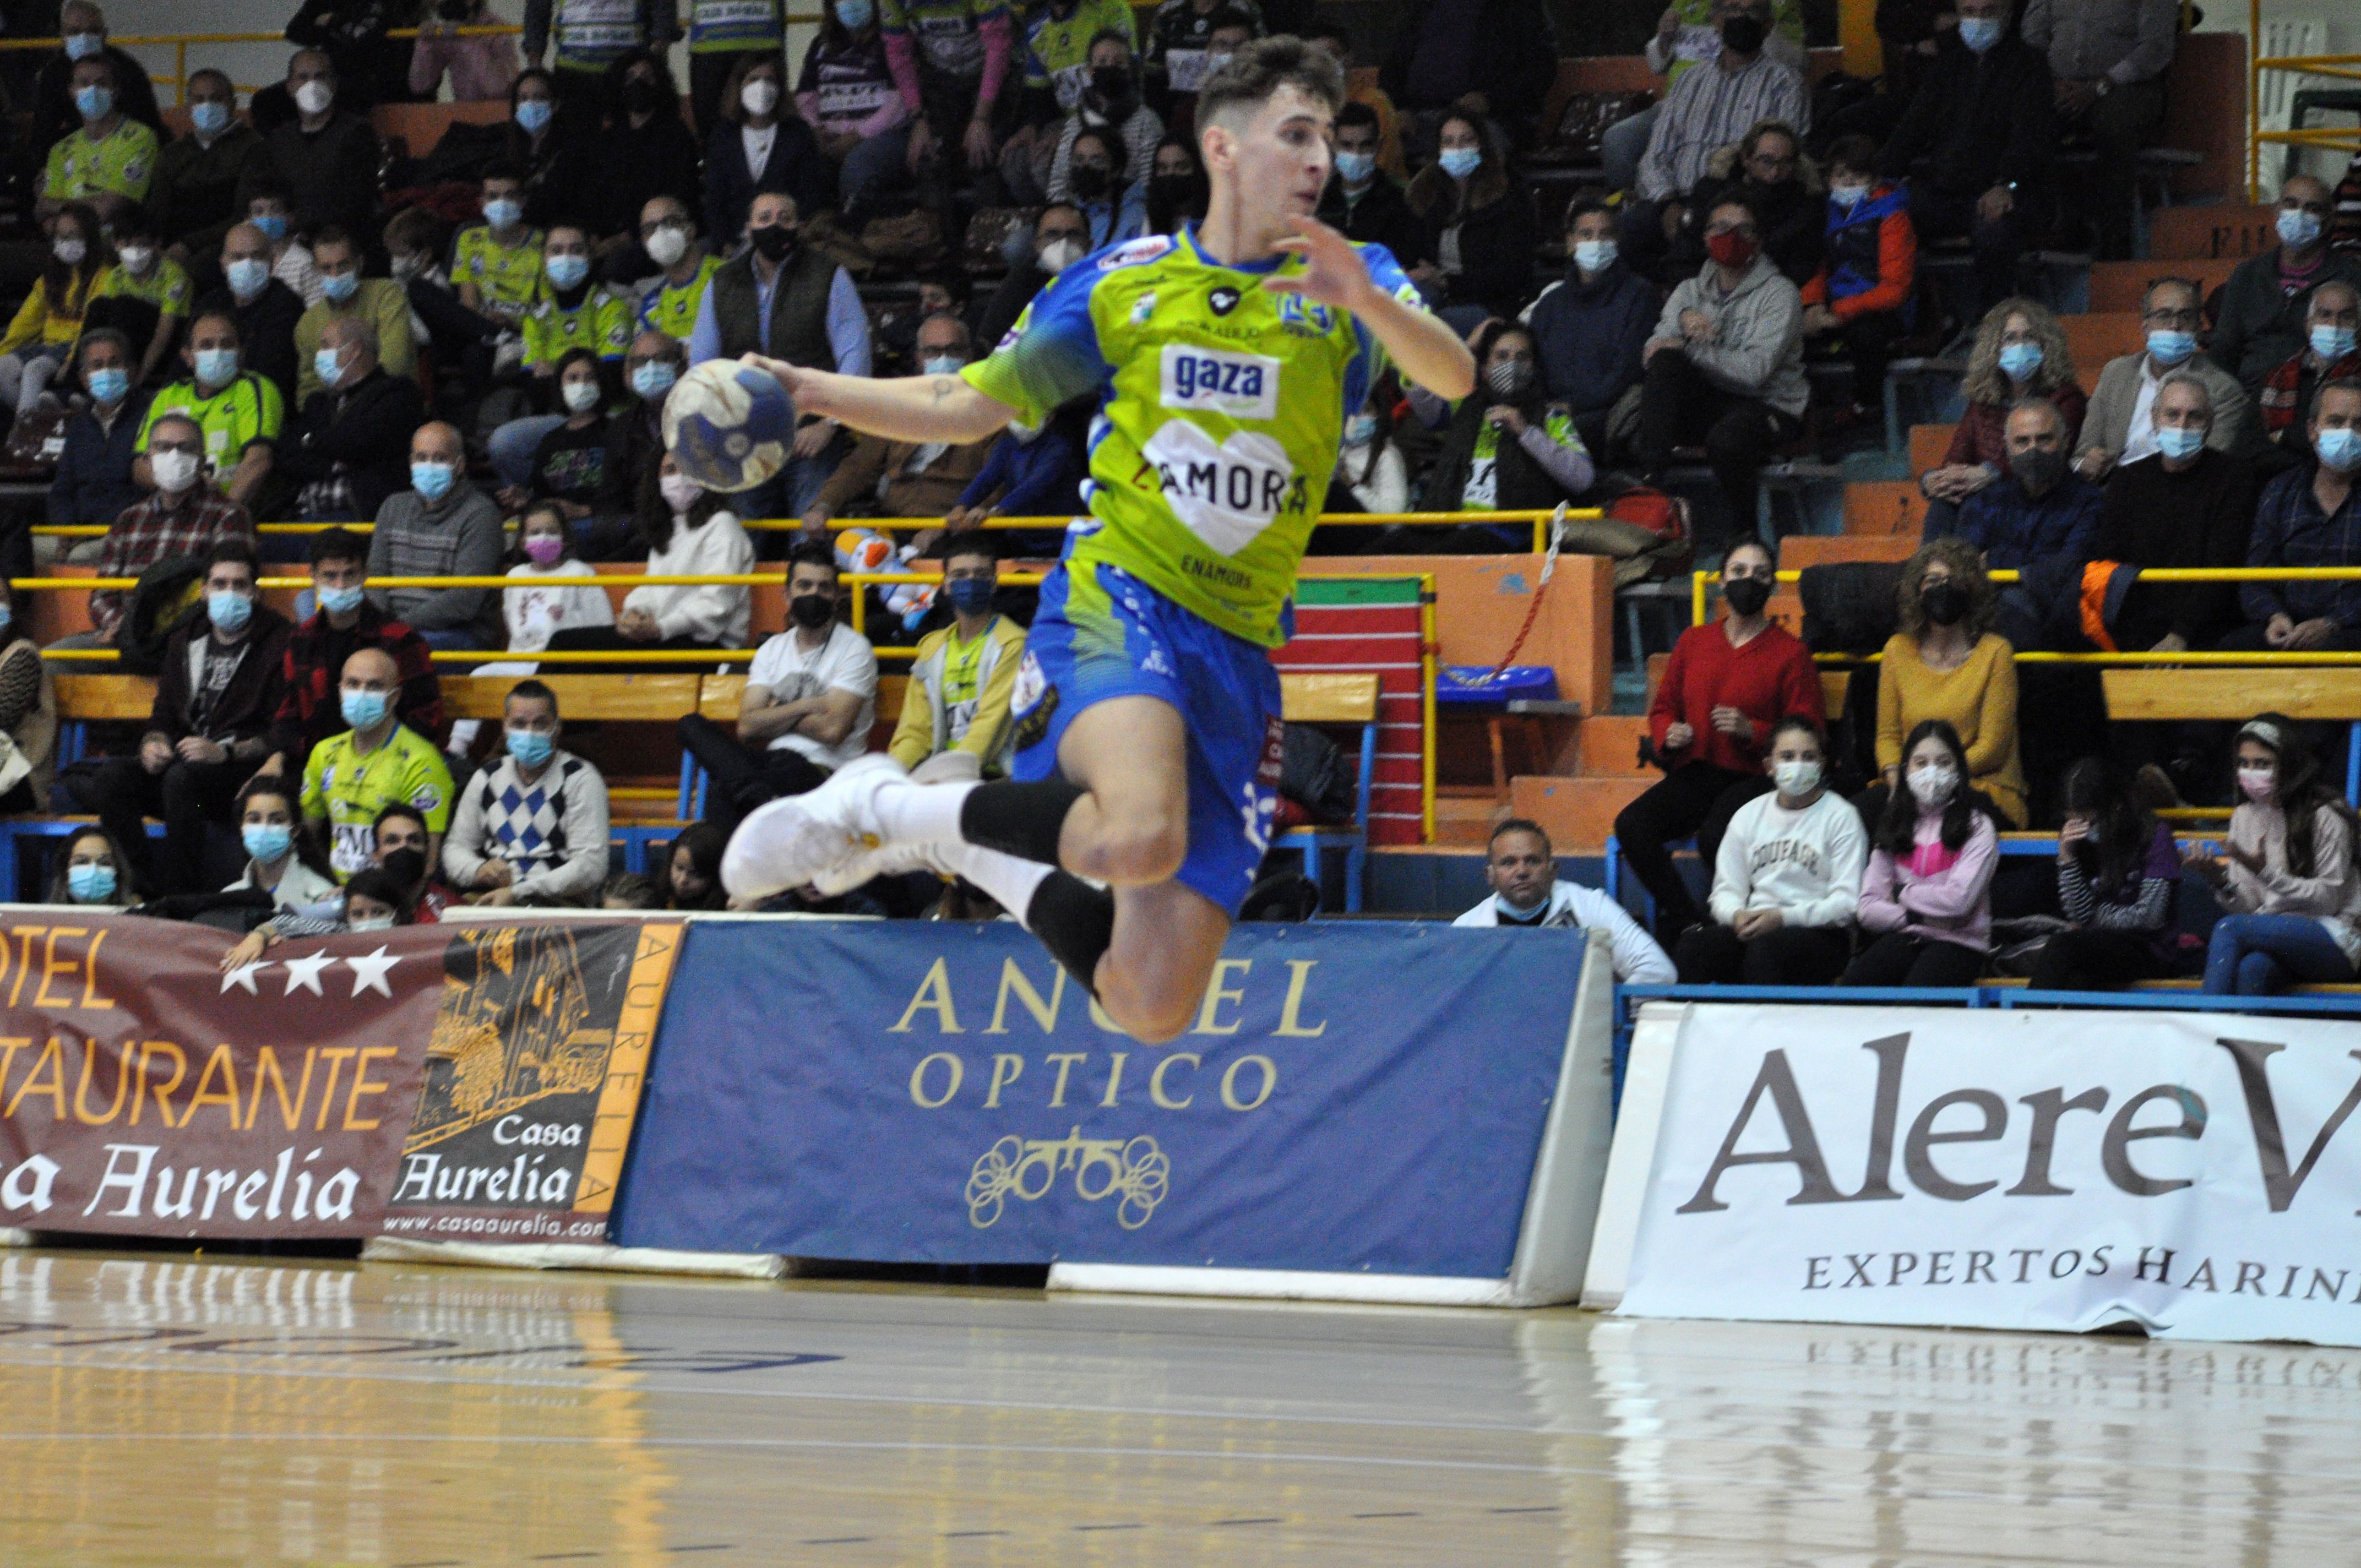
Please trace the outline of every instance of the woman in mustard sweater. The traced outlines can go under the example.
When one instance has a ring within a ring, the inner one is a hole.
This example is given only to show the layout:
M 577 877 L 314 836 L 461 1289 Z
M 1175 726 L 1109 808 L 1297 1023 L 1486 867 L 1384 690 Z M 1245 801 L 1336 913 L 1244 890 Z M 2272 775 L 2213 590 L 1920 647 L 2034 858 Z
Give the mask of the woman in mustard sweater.
M 86 203 L 72 203 L 60 209 L 50 225 L 50 258 L 5 335 L 0 335 L 0 403 L 19 411 L 30 409 L 39 399 L 53 376 L 71 355 L 81 333 L 85 310 L 97 283 L 111 269 L 112 254 L 95 211 Z
M 1985 794 L 2004 818 L 2004 827 L 2023 827 L 2026 820 L 2026 787 L 2019 754 L 2016 682 L 2012 644 L 1990 631 L 1996 598 L 1974 549 L 1958 538 L 1945 538 L 1925 546 L 1906 563 L 1897 587 L 1899 630 L 1884 647 L 1879 680 L 1877 755 L 1888 792 L 1897 780 L 1905 737 L 1927 719 L 1943 719 L 1956 731 L 1965 751 L 1970 786 Z M 1864 811 L 1883 802 L 1863 799 Z

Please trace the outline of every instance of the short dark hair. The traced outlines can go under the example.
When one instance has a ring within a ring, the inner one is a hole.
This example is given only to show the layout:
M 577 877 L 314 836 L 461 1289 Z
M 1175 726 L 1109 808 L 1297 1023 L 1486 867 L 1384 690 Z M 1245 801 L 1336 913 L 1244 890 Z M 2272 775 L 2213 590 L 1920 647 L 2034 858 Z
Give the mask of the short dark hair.
M 554 718 L 561 717 L 556 693 L 544 682 L 534 677 L 518 681 L 504 696 L 504 702 L 518 698 L 546 702 Z
M 260 576 L 258 554 L 252 544 L 239 537 L 225 537 L 216 542 L 204 556 L 204 574 L 207 577 L 215 565 L 226 563 L 242 563 L 248 568 L 250 576 Z
M 1383 124 L 1373 107 L 1365 102 L 1352 101 L 1345 104 L 1337 112 L 1334 127 L 1340 131 L 1348 127 L 1365 127 L 1380 131 Z
M 967 530 L 945 534 L 931 554 L 947 566 L 951 560 L 961 557 L 983 557 L 996 564 L 1001 558 L 1001 553 L 996 543 L 983 530 Z
M 259 172 L 245 181 L 247 210 L 254 200 L 273 200 L 288 202 L 291 206 L 293 200 L 292 187 L 285 178 L 274 172 Z
M 1570 203 L 1565 214 L 1563 227 L 1568 233 L 1581 218 L 1595 214 L 1613 217 L 1616 210 L 1597 195 L 1583 195 Z
M 1874 174 L 1880 150 L 1878 143 L 1867 135 L 1850 134 L 1837 138 L 1829 147 L 1827 153 L 1827 161 L 1830 168 L 1839 166 L 1861 172 Z
M 369 542 L 356 532 L 338 526 L 325 529 L 314 535 L 308 551 L 309 565 L 316 566 L 332 562 L 357 561 L 366 564 L 369 554 Z
M 235 803 L 236 815 L 241 816 L 253 798 L 267 795 L 281 799 L 289 805 L 291 817 L 300 817 L 302 785 L 300 778 L 292 779 L 282 773 L 258 776 L 247 781 L 238 791 Z
M 1539 823 L 1530 818 L 1511 817 L 1498 824 L 1491 831 L 1487 841 L 1488 859 L 1493 846 L 1501 837 L 1513 833 L 1526 833 L 1536 837 L 1542 841 L 1545 854 L 1554 858 L 1554 851 L 1549 834 Z
M 357 894 L 390 906 L 398 912 L 398 922 L 407 924 L 414 912 L 410 891 L 396 883 L 391 874 L 380 867 L 371 866 L 355 873 L 346 883 L 345 890 L 347 897 Z
M 1345 83 L 1342 69 L 1329 54 L 1295 37 L 1283 36 L 1257 39 L 1237 51 L 1201 86 L 1195 107 L 1196 123 L 1201 129 L 1235 107 L 1258 107 L 1283 87 L 1291 86 L 1323 104 L 1333 113 L 1345 102 Z M 1213 18 L 1213 28 L 1253 22 L 1243 13 L 1224 9 Z
M 836 557 L 833 545 L 829 540 L 797 540 L 789 551 L 787 557 L 789 575 L 796 565 L 823 566 L 834 574 L 840 575 L 841 569 Z
M 524 170 L 511 160 L 500 159 L 491 163 L 483 171 L 479 181 L 486 181 L 496 179 L 522 184 L 527 181 L 528 177 Z
M 331 223 L 320 225 L 312 235 L 312 248 L 315 255 L 320 248 L 331 245 L 342 246 L 354 251 L 357 258 L 363 248 L 349 231 L 342 225 Z
M 382 808 L 372 821 L 372 837 L 373 840 L 389 820 L 399 817 L 408 818 L 416 822 L 423 832 L 431 833 L 431 828 L 423 811 L 405 802 L 394 802 Z
M 118 210 L 112 225 L 113 237 L 117 246 L 128 238 L 159 238 L 159 231 L 145 204 L 136 202 L 127 202 Z
M 225 305 L 208 305 L 200 307 L 190 320 L 187 331 L 189 338 L 192 339 L 200 328 L 208 321 L 227 325 L 233 337 L 242 345 L 244 341 L 243 332 L 235 312 Z
M 1770 737 L 1770 745 L 1775 750 L 1779 738 L 1787 732 L 1797 731 L 1807 733 L 1825 752 L 1827 742 L 1821 726 L 1817 721 L 1803 714 L 1790 714 L 1784 717 L 1773 727 Z
M 1744 212 L 1750 224 L 1759 230 L 1762 223 L 1761 214 L 1753 201 L 1733 188 L 1713 197 L 1704 204 L 1701 219 L 1704 224 L 1709 225 L 1714 214 L 1724 209 L 1737 208 Z

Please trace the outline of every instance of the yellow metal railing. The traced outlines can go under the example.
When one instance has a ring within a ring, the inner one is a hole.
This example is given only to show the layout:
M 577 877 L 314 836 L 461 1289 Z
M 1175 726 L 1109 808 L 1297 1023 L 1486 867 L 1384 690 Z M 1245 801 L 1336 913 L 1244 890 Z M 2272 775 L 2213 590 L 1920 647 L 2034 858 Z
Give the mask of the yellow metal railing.
M 2324 147 L 2361 155 L 2361 128 L 2323 127 L 2317 130 L 2264 131 L 2261 126 L 2261 82 L 2264 71 L 2289 71 L 2361 82 L 2361 55 L 2262 57 L 2262 0 L 2249 0 L 2249 78 L 2247 98 L 2249 127 L 2248 200 L 2260 201 L 2262 148 L 2266 143 L 2294 147 Z

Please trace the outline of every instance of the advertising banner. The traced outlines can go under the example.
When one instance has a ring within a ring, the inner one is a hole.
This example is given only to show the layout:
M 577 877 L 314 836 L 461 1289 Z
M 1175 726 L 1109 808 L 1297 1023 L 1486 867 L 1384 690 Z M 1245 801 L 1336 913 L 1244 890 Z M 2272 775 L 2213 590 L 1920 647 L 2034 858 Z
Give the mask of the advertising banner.
M 1585 949 L 1582 933 L 1463 931 L 1421 925 L 1240 927 L 1232 937 L 1190 1029 L 1163 1047 L 1145 1047 L 1107 1026 L 1084 991 L 1015 926 L 697 923 L 672 990 L 615 1239 L 627 1245 L 892 1262 L 1036 1263 L 1060 1261 L 1488 1277 L 1507 1275 L 1565 1052 Z
M 224 973 L 221 931 L 168 921 L 71 908 L 16 906 L 0 912 L 0 1224 L 27 1229 L 213 1239 L 357 1238 L 380 1233 L 597 1240 L 603 1234 L 679 929 L 676 924 L 429 927 L 284 941 L 260 961 Z
M 2361 1129 L 2347 1126 L 2361 1095 L 2361 1038 L 2352 1024 L 2225 1014 L 1698 1005 L 1686 1010 L 1664 1070 L 1661 1116 L 1637 1116 L 1628 1096 L 1614 1169 L 1624 1165 L 1623 1137 L 1654 1139 L 1621 1312 L 1636 1315 L 2082 1331 L 2129 1321 L 2159 1336 L 2361 1344 Z M 1633 1082 L 1655 1073 L 1634 1047 Z

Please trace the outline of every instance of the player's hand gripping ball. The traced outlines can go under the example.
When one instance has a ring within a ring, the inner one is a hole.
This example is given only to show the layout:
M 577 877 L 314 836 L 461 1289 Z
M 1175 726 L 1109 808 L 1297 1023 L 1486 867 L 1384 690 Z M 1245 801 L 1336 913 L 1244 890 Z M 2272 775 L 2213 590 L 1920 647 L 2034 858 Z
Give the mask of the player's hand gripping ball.
M 698 364 L 681 378 L 665 400 L 662 421 L 664 440 L 678 468 L 710 491 L 742 492 L 763 484 L 779 472 L 788 461 L 796 420 L 794 402 L 779 380 L 768 372 L 726 358 Z

